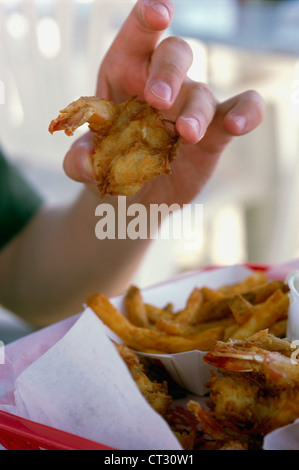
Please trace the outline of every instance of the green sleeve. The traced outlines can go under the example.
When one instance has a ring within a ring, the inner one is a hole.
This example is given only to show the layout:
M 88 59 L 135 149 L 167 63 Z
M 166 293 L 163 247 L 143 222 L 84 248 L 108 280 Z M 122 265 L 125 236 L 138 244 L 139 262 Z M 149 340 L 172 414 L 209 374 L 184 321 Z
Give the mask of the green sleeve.
M 24 178 L 15 166 L 8 162 L 0 151 L 0 249 L 19 232 L 36 212 L 41 205 L 42 199 Z

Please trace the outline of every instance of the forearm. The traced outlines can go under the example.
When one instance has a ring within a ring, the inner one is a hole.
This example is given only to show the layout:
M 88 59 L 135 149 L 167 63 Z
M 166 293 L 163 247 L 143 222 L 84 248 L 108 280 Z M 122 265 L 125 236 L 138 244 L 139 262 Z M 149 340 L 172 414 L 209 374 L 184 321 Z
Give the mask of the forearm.
M 35 325 L 42 326 L 76 313 L 82 309 L 82 305 L 88 295 L 94 291 L 100 291 L 109 296 L 121 293 L 128 284 L 140 262 L 149 244 L 149 238 L 132 240 L 127 237 L 123 239 L 117 239 L 117 229 L 115 239 L 108 238 L 101 240 L 96 237 L 95 228 L 97 221 L 95 209 L 103 201 L 97 196 L 85 190 L 70 208 L 44 208 L 28 225 L 23 232 L 4 249 L 0 255 L 0 303 Z M 115 212 L 116 222 L 118 218 L 117 198 L 112 198 L 108 201 Z

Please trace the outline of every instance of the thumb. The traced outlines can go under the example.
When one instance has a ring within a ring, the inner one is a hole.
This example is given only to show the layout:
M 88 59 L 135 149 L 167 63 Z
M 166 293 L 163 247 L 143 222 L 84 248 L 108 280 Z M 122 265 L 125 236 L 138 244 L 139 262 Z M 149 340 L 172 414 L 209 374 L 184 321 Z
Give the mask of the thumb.
M 92 157 L 94 150 L 91 132 L 88 132 L 76 140 L 75 141 L 66 154 L 64 159 L 63 166 L 64 170 L 68 177 L 76 181 L 86 183 L 95 183 L 95 173 L 93 164 Z

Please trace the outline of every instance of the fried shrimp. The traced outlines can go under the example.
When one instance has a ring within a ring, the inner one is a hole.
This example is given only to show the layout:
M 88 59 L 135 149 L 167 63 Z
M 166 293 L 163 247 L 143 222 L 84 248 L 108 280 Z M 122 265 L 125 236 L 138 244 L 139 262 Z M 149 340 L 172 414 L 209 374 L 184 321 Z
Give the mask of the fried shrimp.
M 168 392 L 167 382 L 160 383 L 150 380 L 146 373 L 144 366 L 139 359 L 135 352 L 123 344 L 115 344 L 116 347 L 120 355 L 126 364 L 137 386 L 144 397 L 154 410 L 163 416 L 165 416 L 172 401 L 172 399 Z
M 51 134 L 62 129 L 69 137 L 79 127 L 87 122 L 92 133 L 94 146 L 93 161 L 98 187 L 102 196 L 106 194 L 115 195 L 133 195 L 147 182 L 151 179 L 162 174 L 170 172 L 170 165 L 177 153 L 181 140 L 174 128 L 174 123 L 166 119 L 162 113 L 145 102 L 132 98 L 118 106 L 110 101 L 93 97 L 81 97 L 60 111 L 59 116 L 50 123 L 49 130 Z
M 230 342 L 226 343 L 218 342 L 212 350 L 204 356 L 204 360 L 208 365 L 212 365 L 222 370 L 228 370 L 232 372 L 247 373 L 253 373 L 256 379 L 266 380 L 268 384 L 278 387 L 299 386 L 299 368 L 298 364 L 293 364 L 290 358 L 276 351 L 268 351 L 252 344 L 246 344 Z
M 195 402 L 189 403 L 189 408 L 196 416 L 205 432 L 213 439 L 218 440 L 221 445 L 227 440 L 238 439 L 249 444 L 252 438 L 262 437 L 277 428 L 291 423 L 299 416 L 299 365 L 292 360 L 291 355 L 292 350 L 291 343 L 286 340 L 273 337 L 264 330 L 243 341 L 218 342 L 206 355 L 204 359 L 207 364 L 216 367 L 219 373 L 214 372 L 207 385 L 209 392 L 208 409 L 205 409 Z

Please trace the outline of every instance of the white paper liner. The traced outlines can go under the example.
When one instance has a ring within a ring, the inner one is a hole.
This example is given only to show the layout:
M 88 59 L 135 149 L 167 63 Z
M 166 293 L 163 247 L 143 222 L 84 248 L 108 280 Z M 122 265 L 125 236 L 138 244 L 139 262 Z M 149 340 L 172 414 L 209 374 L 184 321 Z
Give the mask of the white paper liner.
M 135 399 L 132 412 L 126 415 L 125 422 L 118 413 L 114 413 L 107 401 L 107 385 L 120 400 L 116 406 L 118 412 L 122 412 L 124 403 L 132 404 L 131 396 L 126 402 L 126 389 L 131 393 L 132 380 L 117 355 L 117 369 L 114 368 L 114 360 L 106 362 L 110 345 L 101 323 L 91 312 L 85 312 L 29 335 L 8 345 L 5 350 L 5 364 L 0 364 L 0 409 L 21 416 L 37 420 L 42 423 L 64 429 L 87 438 L 95 439 L 105 445 L 117 448 L 145 449 L 151 447 L 159 449 L 181 448 L 167 425 L 138 395 L 138 409 L 137 424 L 135 428 Z M 188 275 L 170 282 L 142 291 L 146 301 L 151 301 L 153 292 L 158 306 L 163 306 L 176 296 L 175 305 L 179 308 L 184 305 L 187 296 L 198 283 L 199 278 L 212 288 L 241 280 L 239 276 L 248 274 L 247 268 L 235 266 L 234 267 Z M 299 449 L 299 426 L 298 421 L 266 435 L 263 448 L 280 450 Z M 275 266 L 267 270 L 268 279 L 283 279 L 292 271 L 299 269 L 299 259 L 280 266 Z M 133 435 L 129 435 L 122 429 L 115 436 L 110 432 L 111 416 L 114 422 L 113 429 L 117 431 L 115 423 L 123 422 L 123 425 L 134 429 Z M 162 441 L 156 427 L 150 430 L 152 424 L 157 425 L 157 420 L 163 435 Z M 184 414 L 183 405 L 179 405 L 178 411 Z M 149 433 L 152 445 L 148 445 L 147 434 Z M 101 403 L 110 407 L 103 411 Z M 154 441 L 153 435 L 157 437 L 158 447 Z M 181 297 L 177 286 L 183 289 Z M 87 370 L 96 376 L 90 378 Z M 172 408 L 176 414 L 176 401 Z M 108 370 L 102 372 L 102 366 L 105 370 L 108 364 Z M 98 413 L 98 421 L 93 413 Z M 92 407 L 87 404 L 90 398 Z M 100 399 L 104 394 L 104 403 Z M 147 422 L 147 413 L 151 415 Z M 204 398 L 198 397 L 200 403 Z M 40 386 L 41 394 L 37 393 Z M 67 355 L 68 343 L 70 347 Z
M 79 319 L 63 338 L 38 359 L 31 364 L 16 380 L 15 400 L 17 413 L 22 417 L 78 435 L 117 449 L 151 449 L 181 449 L 180 445 L 164 419 L 153 410 L 138 390 L 125 364 L 121 359 L 113 344 L 106 335 L 96 315 L 87 308 Z
M 263 449 L 266 450 L 299 450 L 299 420 L 296 420 L 295 422 L 289 425 L 279 428 L 265 436 L 263 445 Z

